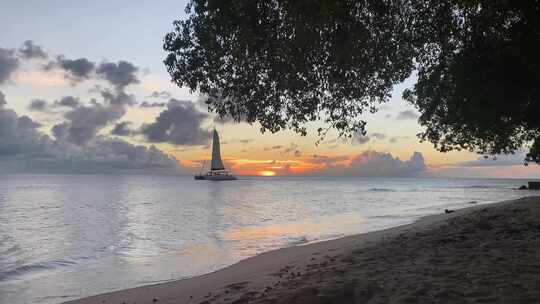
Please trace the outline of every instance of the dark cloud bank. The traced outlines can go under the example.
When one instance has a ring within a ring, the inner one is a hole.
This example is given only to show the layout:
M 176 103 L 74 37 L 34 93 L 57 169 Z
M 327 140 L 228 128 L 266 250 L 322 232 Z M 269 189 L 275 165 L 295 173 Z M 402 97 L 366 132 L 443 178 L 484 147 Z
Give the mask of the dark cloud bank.
M 44 134 L 37 129 L 41 126 L 26 116 L 19 116 L 12 109 L 6 109 L 4 103 L 0 103 L 0 168 L 2 172 L 48 172 L 71 173 L 148 172 L 177 174 L 182 172 L 178 163 L 175 159 L 165 154 L 153 146 L 147 147 L 134 145 L 122 140 L 109 138 L 97 135 L 98 130 L 122 114 L 114 111 L 120 109 L 102 105 L 84 106 L 77 107 L 66 113 L 66 121 L 54 126 L 52 131 L 54 138 Z
M 25 60 L 42 60 L 46 62 L 41 66 L 44 71 L 60 70 L 73 85 L 89 80 L 101 80 L 109 84 L 109 89 L 97 86 L 95 90 L 101 97 L 101 102 L 94 99 L 86 105 L 74 96 L 65 96 L 51 103 L 41 99 L 33 99 L 27 109 L 33 111 L 59 113 L 63 116 L 63 121 L 53 126 L 50 135 L 43 134 L 37 129 L 42 127 L 27 116 L 19 116 L 12 110 L 5 108 L 6 102 L 5 97 L 0 91 L 0 167 L 6 168 L 8 164 L 12 171 L 21 171 L 44 170 L 78 172 L 124 169 L 180 169 L 177 161 L 153 147 L 136 146 L 117 138 L 111 138 L 100 135 L 106 127 L 113 126 L 110 134 L 116 136 L 141 136 L 151 143 L 166 143 L 188 146 L 209 144 L 210 132 L 201 126 L 209 115 L 200 111 L 191 103 L 172 99 L 170 93 L 165 91 L 155 91 L 147 97 L 170 100 L 166 102 L 142 102 L 141 107 L 165 107 L 153 123 L 146 124 L 139 128 L 131 128 L 131 123 L 126 121 L 119 122 L 129 107 L 137 104 L 135 96 L 124 92 L 127 86 L 140 83 L 138 76 L 140 69 L 132 63 L 125 61 L 96 63 L 86 58 L 73 59 L 60 55 L 51 58 L 43 48 L 28 39 L 18 50 L 0 48 L 0 85 L 8 81 Z
M 75 172 L 90 172 L 121 169 L 180 169 L 177 161 L 154 147 L 136 146 L 120 139 L 107 137 L 100 135 L 105 128 L 112 126 L 111 135 L 118 136 L 142 136 L 147 142 L 191 146 L 208 144 L 211 133 L 201 125 L 210 117 L 196 108 L 192 103 L 173 99 L 168 91 L 154 91 L 148 97 L 153 98 L 168 99 L 168 102 L 143 102 L 140 107 L 161 107 L 165 108 L 152 123 L 146 124 L 139 128 L 131 128 L 131 123 L 126 121 L 119 122 L 129 107 L 137 104 L 135 96 L 125 92 L 126 87 L 140 83 L 138 76 L 140 68 L 126 61 L 96 63 L 86 58 L 71 59 L 63 55 L 52 57 L 40 46 L 29 40 L 18 49 L 8 49 L 0 48 L 0 85 L 8 81 L 25 60 L 44 60 L 43 71 L 60 70 L 73 85 L 89 80 L 100 80 L 108 83 L 108 88 L 97 87 L 93 90 L 101 96 L 101 101 L 93 99 L 87 105 L 74 96 L 65 96 L 51 103 L 41 99 L 33 99 L 28 107 L 29 110 L 62 115 L 63 120 L 52 127 L 50 136 L 39 131 L 40 125 L 27 116 L 20 116 L 12 110 L 5 108 L 6 102 L 5 97 L 0 91 L 0 168 L 9 169 L 13 171 L 37 171 L 41 170 Z

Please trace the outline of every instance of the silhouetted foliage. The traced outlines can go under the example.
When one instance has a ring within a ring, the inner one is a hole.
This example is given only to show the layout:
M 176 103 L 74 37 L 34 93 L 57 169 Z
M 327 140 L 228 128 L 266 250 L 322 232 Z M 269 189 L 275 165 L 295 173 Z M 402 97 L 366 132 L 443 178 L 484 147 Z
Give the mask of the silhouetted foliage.
M 419 121 L 426 129 L 419 137 L 433 143 L 441 152 L 453 149 L 464 149 L 485 154 L 510 153 L 525 145 L 532 144 L 527 160 L 540 163 L 540 1 L 485 0 L 481 1 L 418 1 L 424 5 L 415 7 L 416 19 L 427 22 L 418 26 L 415 33 L 417 41 L 423 42 L 417 48 L 418 81 L 413 89 L 405 92 L 404 97 L 416 106 L 421 113 Z
M 304 123 L 322 118 L 339 130 L 352 131 L 358 128 L 363 130 L 364 122 L 357 117 L 367 110 L 375 110 L 375 104 L 386 100 L 393 85 L 402 81 L 409 75 L 413 66 L 411 45 L 403 34 L 407 29 L 396 7 L 387 4 L 383 1 L 370 1 L 359 3 L 354 1 L 191 1 L 187 9 L 189 19 L 175 22 L 176 30 L 166 36 L 164 48 L 170 53 L 165 62 L 174 81 L 179 85 L 185 85 L 209 95 L 210 107 L 220 114 L 229 115 L 238 120 L 259 121 L 263 129 L 274 132 L 290 126 L 296 131 L 305 134 Z
M 209 108 L 223 116 L 232 116 L 235 120 L 259 121 L 263 130 L 275 132 L 287 127 L 305 135 L 307 122 L 321 119 L 347 136 L 358 130 L 364 133 L 365 122 L 360 117 L 366 111 L 376 111 L 379 103 L 387 101 L 392 87 L 417 71 L 418 81 L 413 88 L 405 91 L 404 98 L 416 106 L 421 114 L 419 121 L 426 129 L 419 138 L 433 142 L 438 150 L 464 149 L 486 154 L 510 153 L 526 145 L 531 145 L 528 161 L 540 162 L 540 104 L 539 99 L 540 55 L 540 1 L 484 0 L 318 0 L 234 0 L 192 0 L 187 7 L 188 19 L 173 22 L 176 29 L 165 37 L 164 49 L 169 53 L 165 62 L 174 82 L 207 95 Z

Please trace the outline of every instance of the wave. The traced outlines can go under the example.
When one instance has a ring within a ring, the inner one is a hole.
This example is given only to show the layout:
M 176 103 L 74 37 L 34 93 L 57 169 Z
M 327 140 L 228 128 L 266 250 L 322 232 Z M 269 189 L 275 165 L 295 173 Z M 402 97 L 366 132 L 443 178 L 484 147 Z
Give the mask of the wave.
M 444 188 L 459 189 L 514 189 L 514 187 L 505 186 L 501 185 L 467 185 L 469 186 L 463 185 L 465 186 L 452 186 L 446 187 Z
M 40 262 L 32 264 L 23 265 L 9 269 L 6 271 L 0 271 L 0 281 L 6 281 L 13 277 L 17 277 L 22 275 L 55 269 L 62 267 L 72 266 L 78 263 L 72 260 L 52 260 L 54 261 Z
M 9 247 L 10 248 L 2 249 L 0 252 L 1 256 L 4 257 L 15 256 L 21 252 L 21 247 L 16 244 Z
M 503 187 L 497 186 L 481 185 L 473 185 L 469 186 L 465 186 L 462 188 L 479 189 L 488 189 L 501 188 L 505 188 Z
M 417 216 L 418 215 L 375 215 L 367 217 L 370 219 L 400 219 L 409 218 Z M 425 214 L 421 214 L 420 216 L 424 215 Z
M 301 236 L 299 237 L 287 237 L 287 244 L 291 246 L 295 246 L 309 243 L 311 241 L 309 240 L 305 236 Z
M 396 190 L 395 189 L 383 188 L 371 188 L 366 191 L 371 192 L 396 192 Z

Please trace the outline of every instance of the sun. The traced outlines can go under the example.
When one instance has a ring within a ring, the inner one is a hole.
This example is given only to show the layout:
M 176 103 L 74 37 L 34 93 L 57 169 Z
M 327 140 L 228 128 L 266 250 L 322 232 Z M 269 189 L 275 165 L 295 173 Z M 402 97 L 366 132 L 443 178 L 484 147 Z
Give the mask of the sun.
M 273 171 L 261 171 L 258 173 L 262 176 L 274 176 L 276 173 Z

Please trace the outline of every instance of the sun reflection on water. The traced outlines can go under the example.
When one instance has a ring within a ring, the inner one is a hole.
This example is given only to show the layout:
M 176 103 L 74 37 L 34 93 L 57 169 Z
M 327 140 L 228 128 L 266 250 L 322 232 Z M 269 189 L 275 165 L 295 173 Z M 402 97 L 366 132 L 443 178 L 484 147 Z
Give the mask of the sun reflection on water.
M 235 255 L 242 257 L 248 257 L 260 253 L 263 249 L 267 250 L 271 247 L 279 248 L 283 247 L 284 243 L 291 245 L 297 245 L 306 243 L 340 237 L 349 234 L 356 233 L 362 231 L 361 226 L 367 223 L 367 219 L 358 213 L 347 213 L 338 215 L 328 216 L 323 218 L 292 222 L 277 223 L 259 226 L 236 227 L 223 231 L 222 238 L 243 245 L 233 249 Z M 313 238 L 316 234 L 320 238 Z

